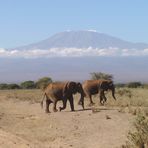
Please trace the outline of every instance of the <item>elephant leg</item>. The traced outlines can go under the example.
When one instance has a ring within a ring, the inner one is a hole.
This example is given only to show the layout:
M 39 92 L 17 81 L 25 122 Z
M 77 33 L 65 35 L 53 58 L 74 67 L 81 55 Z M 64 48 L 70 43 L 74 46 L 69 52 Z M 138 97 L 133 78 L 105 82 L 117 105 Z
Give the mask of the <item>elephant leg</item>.
M 104 90 L 102 93 L 103 101 L 103 105 L 107 100 L 107 99 L 104 93 Z
M 95 104 L 92 100 L 92 96 L 90 94 L 89 97 L 90 102 L 89 106 L 93 106 Z
M 78 105 L 81 105 L 84 110 L 84 97 L 82 97 L 81 96 L 80 101 Z
M 103 96 L 104 100 L 103 98 L 104 102 L 104 104 L 107 100 L 107 99 L 104 93 Z
M 63 107 L 59 107 L 59 109 L 60 111 L 65 109 L 67 104 L 67 99 L 64 98 L 63 101 Z
M 104 101 L 102 100 L 104 99 L 101 95 L 100 97 L 100 104 L 103 105 L 104 105 Z
M 56 112 L 58 111 L 56 108 L 57 101 L 56 99 L 53 103 L 53 111 Z
M 45 111 L 46 113 L 50 113 L 49 108 L 49 106 L 51 102 L 50 100 L 46 98 L 46 107 Z
M 72 111 L 74 111 L 74 101 L 72 100 L 74 100 L 72 95 L 69 99 L 71 110 Z
M 82 105 L 82 101 L 81 98 L 78 102 L 78 105 Z
M 104 105 L 104 101 L 105 103 L 104 98 L 105 94 L 104 96 L 104 91 L 101 91 L 100 94 L 100 104 L 103 105 Z M 107 97 L 105 97 L 105 98 L 106 98 Z

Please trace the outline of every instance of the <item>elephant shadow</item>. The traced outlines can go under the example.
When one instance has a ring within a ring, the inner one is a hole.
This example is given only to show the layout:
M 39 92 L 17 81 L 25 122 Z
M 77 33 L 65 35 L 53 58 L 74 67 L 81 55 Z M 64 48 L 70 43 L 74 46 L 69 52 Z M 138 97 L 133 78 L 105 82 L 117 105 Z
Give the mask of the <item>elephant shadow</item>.
M 84 109 L 80 109 L 73 111 L 76 112 L 80 112 L 92 110 L 91 108 L 86 108 Z M 66 110 L 68 111 L 64 111 L 67 112 L 72 112 L 70 111 Z
M 97 113 L 102 111 L 115 110 L 117 111 L 117 109 L 111 108 L 102 108 L 98 107 L 96 108 L 91 108 L 92 112 L 93 113 Z
M 84 111 L 88 111 L 93 109 L 90 108 L 87 108 L 83 109 L 79 109 L 75 111 L 77 112 L 81 111 L 79 112 Z

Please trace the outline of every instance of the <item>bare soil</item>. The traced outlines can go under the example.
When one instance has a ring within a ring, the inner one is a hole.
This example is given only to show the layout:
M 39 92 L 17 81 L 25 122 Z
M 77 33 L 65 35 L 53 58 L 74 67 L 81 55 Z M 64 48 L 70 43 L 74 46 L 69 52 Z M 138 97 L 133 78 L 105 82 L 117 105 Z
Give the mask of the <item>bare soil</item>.
M 119 112 L 117 107 L 100 106 L 98 105 L 96 109 L 92 109 L 86 105 L 86 110 L 83 111 L 81 107 L 77 105 L 77 99 L 75 102 L 75 112 L 70 112 L 69 104 L 68 102 L 66 110 L 57 113 L 52 112 L 52 105 L 50 108 L 51 113 L 47 114 L 44 112 L 45 108 L 45 104 L 42 110 L 39 103 L 27 101 L 23 101 L 16 99 L 6 99 L 6 97 L 1 95 L 0 98 L 0 147 L 3 148 L 115 148 L 120 146 L 125 143 L 128 131 L 131 127 L 131 121 L 133 120 L 133 116 L 131 114 Z M 59 102 L 57 107 L 61 106 L 61 102 Z

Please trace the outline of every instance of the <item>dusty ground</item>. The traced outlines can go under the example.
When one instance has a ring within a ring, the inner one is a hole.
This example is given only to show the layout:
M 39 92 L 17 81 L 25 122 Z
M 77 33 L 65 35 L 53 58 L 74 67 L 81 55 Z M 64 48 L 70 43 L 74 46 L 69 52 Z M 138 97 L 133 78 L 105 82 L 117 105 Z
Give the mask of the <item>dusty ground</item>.
M 86 110 L 82 111 L 80 106 L 77 105 L 75 100 L 75 106 L 76 112 L 70 112 L 69 105 L 65 111 L 55 113 L 45 114 L 39 103 L 32 103 L 29 101 L 21 101 L 17 99 L 6 99 L 5 96 L 0 96 L 0 148 L 114 148 L 119 147 L 124 144 L 126 139 L 126 135 L 131 126 L 131 122 L 133 118 L 132 114 L 118 112 L 118 107 L 104 107 L 98 106 L 97 112 L 93 113 L 91 109 L 86 105 Z M 60 106 L 60 101 L 57 105 Z M 50 109 L 52 112 L 52 105 Z

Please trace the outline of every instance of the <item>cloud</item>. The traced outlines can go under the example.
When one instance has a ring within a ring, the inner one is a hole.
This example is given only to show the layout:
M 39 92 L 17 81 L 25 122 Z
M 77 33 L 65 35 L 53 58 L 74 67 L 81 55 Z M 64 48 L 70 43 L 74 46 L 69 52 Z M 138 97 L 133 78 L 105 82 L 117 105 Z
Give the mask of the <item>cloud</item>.
M 48 58 L 53 57 L 74 57 L 91 56 L 148 56 L 148 49 L 139 50 L 135 49 L 123 49 L 113 48 L 111 47 L 107 49 L 101 49 L 89 47 L 89 48 L 82 49 L 80 48 L 53 48 L 46 50 L 41 49 L 23 50 L 9 50 L 2 48 L 0 48 L 0 57 L 4 57 L 19 58 L 37 58 L 44 57 Z
M 88 31 L 93 32 L 97 32 L 97 30 L 91 29 L 87 30 Z

